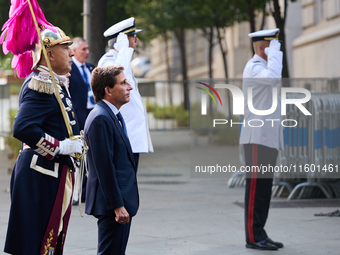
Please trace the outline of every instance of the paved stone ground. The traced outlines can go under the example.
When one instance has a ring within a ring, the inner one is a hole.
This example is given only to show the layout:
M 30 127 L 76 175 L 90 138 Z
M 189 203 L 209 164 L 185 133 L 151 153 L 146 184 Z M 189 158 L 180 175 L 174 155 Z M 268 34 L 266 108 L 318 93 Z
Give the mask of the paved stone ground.
M 282 198 L 276 198 L 272 201 L 283 205 L 271 207 L 266 229 L 272 239 L 281 241 L 285 244 L 285 248 L 272 252 L 251 250 L 245 248 L 243 214 L 243 208 L 234 202 L 243 203 L 244 187 L 227 188 L 228 175 L 223 178 L 196 178 L 190 177 L 190 131 L 169 131 L 165 132 L 152 132 L 152 138 L 156 153 L 141 155 L 138 177 L 140 193 L 140 208 L 138 214 L 134 217 L 127 251 L 126 255 L 207 255 L 272 254 L 291 255 L 304 254 L 309 255 L 340 254 L 340 217 L 315 217 L 313 213 L 330 212 L 340 208 L 340 199 L 335 199 L 326 203 L 327 207 L 308 207 L 309 201 L 304 201 L 303 206 L 293 206 L 285 207 L 286 200 Z M 74 205 L 65 246 L 65 255 L 85 255 L 96 254 L 97 236 L 96 220 L 91 216 L 85 215 L 81 218 L 78 207 Z M 0 152 L 0 247 L 2 251 L 6 232 L 10 202 L 8 190 L 10 177 L 6 172 L 13 164 L 7 160 L 5 152 Z M 239 165 L 238 147 L 211 147 L 197 143 L 195 148 L 205 150 L 207 155 Z

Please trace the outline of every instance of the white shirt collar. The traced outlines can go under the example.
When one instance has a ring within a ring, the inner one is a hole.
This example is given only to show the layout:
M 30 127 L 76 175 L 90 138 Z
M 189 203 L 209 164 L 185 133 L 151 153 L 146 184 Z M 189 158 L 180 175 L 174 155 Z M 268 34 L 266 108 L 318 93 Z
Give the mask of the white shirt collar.
M 72 57 L 74 64 L 79 68 L 77 69 L 81 69 L 81 66 L 84 65 L 86 66 L 84 62 L 83 64 L 78 61 L 78 60 L 73 57 Z
M 110 108 L 115 115 L 117 115 L 119 112 L 119 110 L 112 104 L 106 100 L 104 99 L 102 99 Z
M 258 55 L 256 54 L 254 54 L 253 58 L 255 61 L 259 61 L 264 63 L 267 64 L 267 61 Z

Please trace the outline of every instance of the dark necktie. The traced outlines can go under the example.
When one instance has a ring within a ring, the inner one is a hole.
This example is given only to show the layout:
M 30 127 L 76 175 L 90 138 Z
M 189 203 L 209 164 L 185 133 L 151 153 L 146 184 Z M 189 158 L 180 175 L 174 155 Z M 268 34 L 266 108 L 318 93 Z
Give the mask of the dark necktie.
M 81 65 L 82 70 L 83 72 L 82 76 L 84 81 L 87 86 L 88 90 L 88 97 L 89 97 L 92 104 L 96 104 L 95 103 L 92 91 L 90 85 L 88 81 L 88 77 L 85 70 L 85 65 Z
M 127 133 L 127 131 L 124 119 L 123 118 L 123 117 L 119 111 L 117 115 L 116 115 L 122 126 L 126 135 L 127 136 L 128 136 Z

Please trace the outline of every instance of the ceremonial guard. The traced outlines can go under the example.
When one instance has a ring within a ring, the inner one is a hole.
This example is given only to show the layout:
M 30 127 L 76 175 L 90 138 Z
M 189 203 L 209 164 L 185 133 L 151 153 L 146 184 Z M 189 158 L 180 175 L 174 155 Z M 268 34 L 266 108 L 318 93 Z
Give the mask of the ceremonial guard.
M 6 26 L 7 35 L 4 46 L 6 50 L 22 48 L 19 54 L 15 56 L 13 62 L 17 61 L 16 66 L 17 75 L 22 78 L 30 74 L 23 83 L 19 97 L 19 109 L 13 125 L 13 136 L 23 142 L 22 150 L 17 159 L 12 173 L 10 187 L 11 205 L 4 251 L 16 255 L 45 255 L 62 254 L 65 237 L 71 212 L 71 201 L 74 182 L 74 172 L 77 162 L 75 158 L 75 153 L 82 153 L 84 144 L 81 138 L 66 138 L 75 135 L 79 135 L 79 130 L 67 89 L 64 85 L 67 82 L 65 76 L 71 69 L 73 52 L 69 47 L 71 43 L 70 38 L 60 29 L 48 23 L 41 12 L 36 13 L 43 44 L 39 43 L 37 31 L 31 29 L 31 45 L 16 45 L 16 43 L 25 43 L 25 36 L 18 27 Z M 33 13 L 26 22 L 15 24 L 20 27 L 31 25 Z M 19 6 L 19 8 L 28 8 L 21 12 L 30 15 L 28 7 Z M 15 18 L 13 9 L 10 13 L 10 20 Z M 40 9 L 36 2 L 33 2 L 35 10 Z M 22 41 L 15 42 L 14 38 L 20 38 Z M 43 46 L 45 48 L 47 59 L 43 53 Z M 51 71 L 48 67 L 50 62 Z M 26 59 L 21 57 L 25 55 Z
M 139 158 L 139 153 L 149 153 L 153 152 L 153 148 L 148 127 L 146 111 L 143 101 L 138 89 L 138 83 L 133 74 L 130 64 L 133 54 L 136 50 L 139 39 L 136 34 L 142 30 L 140 29 L 136 29 L 135 23 L 135 19 L 131 17 L 116 24 L 107 29 L 104 33 L 104 37 L 110 39 L 109 43 L 114 47 L 109 52 L 102 56 L 98 63 L 98 67 L 115 66 L 120 65 L 124 67 L 124 73 L 126 76 L 133 89 L 130 93 L 130 102 L 129 102 L 122 106 L 120 110 L 124 118 L 126 124 L 128 136 L 134 155 L 136 165 L 138 166 Z
M 244 148 L 246 165 L 250 167 L 257 167 L 262 165 L 269 166 L 267 165 L 275 166 L 278 154 L 278 150 L 283 149 L 283 134 L 281 124 L 281 108 L 279 94 L 278 94 L 282 71 L 282 60 L 283 54 L 280 50 L 280 42 L 278 41 L 279 29 L 274 29 L 270 30 L 263 30 L 248 34 L 252 38 L 255 55 L 247 63 L 243 73 L 243 90 L 244 96 L 247 100 L 251 92 L 252 108 L 254 109 L 249 109 L 248 100 L 245 101 L 244 125 L 241 130 L 240 141 Z M 273 173 L 268 173 L 262 174 L 255 171 L 247 173 L 245 196 L 245 214 L 246 248 L 265 250 L 276 250 L 283 247 L 282 243 L 276 242 L 269 238 L 264 228 L 268 215 L 270 203 L 273 178 Z M 251 120 L 261 121 L 264 123 L 261 127 L 257 126 L 251 126 Z M 275 100 L 277 104 L 276 110 L 270 111 Z M 265 112 L 266 110 L 268 114 L 262 115 L 254 110 Z

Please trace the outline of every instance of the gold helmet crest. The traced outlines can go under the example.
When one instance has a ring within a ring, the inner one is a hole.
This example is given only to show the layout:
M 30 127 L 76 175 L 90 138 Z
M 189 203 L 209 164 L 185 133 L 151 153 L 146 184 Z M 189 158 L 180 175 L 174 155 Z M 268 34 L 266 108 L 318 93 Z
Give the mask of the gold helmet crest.
M 53 27 L 58 31 L 56 32 L 55 32 L 49 29 L 45 29 L 41 31 L 41 37 L 45 48 L 48 49 L 58 44 L 66 44 L 70 45 L 73 43 L 70 39 L 60 28 L 56 27 Z M 42 47 L 39 41 L 39 45 L 37 43 L 34 51 L 32 51 L 33 63 L 32 69 L 36 68 L 41 58 L 42 52 Z

